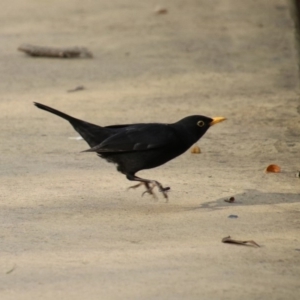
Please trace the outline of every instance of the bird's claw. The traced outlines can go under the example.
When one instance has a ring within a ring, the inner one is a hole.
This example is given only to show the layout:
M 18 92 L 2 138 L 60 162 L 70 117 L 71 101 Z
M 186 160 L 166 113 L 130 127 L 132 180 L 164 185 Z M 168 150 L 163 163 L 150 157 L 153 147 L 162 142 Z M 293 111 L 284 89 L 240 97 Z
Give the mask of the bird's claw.
M 155 186 L 153 183 L 151 187 L 151 184 L 147 183 L 145 183 L 146 191 L 145 190 L 142 194 L 143 197 L 145 193 L 146 195 L 146 193 L 152 195 L 154 199 L 157 199 L 157 197 L 155 193 L 154 194 L 153 190 Z
M 131 189 L 135 189 L 144 184 L 145 183 L 141 182 L 137 184 L 129 187 L 128 186 L 127 190 Z
M 153 181 L 153 187 L 156 186 L 157 186 L 159 190 L 163 195 L 166 200 L 167 203 L 168 201 L 168 197 L 167 193 L 170 189 L 170 187 L 166 187 L 164 188 L 161 183 L 157 182 L 158 181 Z
M 148 190 L 147 190 L 142 193 L 142 197 L 145 195 L 143 194 L 148 194 L 152 195 L 155 200 L 157 200 L 157 196 L 156 195 L 153 191 L 153 188 L 152 188 Z
M 133 186 L 128 187 L 127 190 L 131 189 L 135 189 L 141 186 L 141 185 L 145 185 L 146 189 L 147 190 L 143 192 L 141 196 L 144 196 L 144 194 L 149 194 L 153 196 L 155 200 L 156 198 L 157 200 L 157 197 L 155 193 L 153 192 L 153 188 L 156 186 L 154 185 L 151 186 L 149 183 L 143 182 L 141 182 Z
M 166 200 L 167 203 L 168 201 L 168 197 L 167 193 L 170 189 L 170 187 L 165 187 L 167 188 L 163 188 L 159 190 L 163 195 Z
M 152 182 L 141 182 L 133 186 L 131 186 L 126 190 L 133 189 L 131 188 L 135 189 L 142 185 L 145 185 L 146 189 L 142 194 L 143 197 L 145 194 L 149 194 L 153 196 L 155 200 L 157 197 L 153 190 L 157 185 L 159 192 L 161 192 L 166 200 L 167 203 L 168 201 L 168 197 L 167 193 L 170 189 L 170 187 L 163 187 L 159 182 L 155 181 L 150 181 Z

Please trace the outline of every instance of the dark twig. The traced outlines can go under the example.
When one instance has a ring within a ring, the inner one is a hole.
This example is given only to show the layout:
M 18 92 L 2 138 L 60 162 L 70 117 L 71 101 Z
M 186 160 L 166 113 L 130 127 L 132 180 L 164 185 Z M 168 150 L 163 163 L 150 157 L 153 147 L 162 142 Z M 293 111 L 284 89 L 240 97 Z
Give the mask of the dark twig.
M 20 51 L 24 52 L 29 55 L 32 56 L 47 57 L 68 58 L 81 57 L 79 56 L 85 57 L 92 58 L 93 56 L 91 52 L 86 48 L 82 47 L 74 47 L 62 48 L 44 47 L 27 44 L 23 44 L 17 49 Z
M 11 273 L 15 270 L 16 266 L 15 264 L 10 270 L 6 271 L 6 274 L 10 274 Z
M 244 241 L 236 240 L 232 239 L 229 235 L 228 237 L 224 237 L 222 240 L 223 243 L 229 243 L 248 246 L 260 247 L 260 245 L 258 245 L 255 241 L 251 240 Z

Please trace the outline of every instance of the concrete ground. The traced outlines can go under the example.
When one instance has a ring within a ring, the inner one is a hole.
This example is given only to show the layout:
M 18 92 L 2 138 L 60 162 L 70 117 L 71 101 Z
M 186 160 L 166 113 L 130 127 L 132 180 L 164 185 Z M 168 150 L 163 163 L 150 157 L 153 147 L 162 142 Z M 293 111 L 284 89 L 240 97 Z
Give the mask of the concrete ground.
M 292 23 L 287 0 L 254 0 L 248 1 L 220 0 L 166 0 L 162 3 L 155 1 L 54 0 L 36 1 L 2 0 L 0 14 L 0 115 L 1 129 L 0 208 L 0 299 L 6 299 L 273 299 L 300 299 L 300 179 L 294 175 L 300 170 L 300 109 L 297 61 Z M 171 187 L 169 204 L 160 196 L 157 202 L 148 196 L 141 197 L 142 189 L 125 191 L 131 183 L 110 164 L 90 153 L 79 153 L 88 148 L 84 141 L 72 139 L 78 135 L 67 122 L 34 107 L 32 101 L 44 103 L 82 119 L 101 125 L 141 122 L 174 122 L 190 114 L 228 117 L 227 121 L 211 128 L 198 144 L 203 152 L 198 155 L 188 152 L 159 168 L 141 171 L 138 176 L 157 180 Z M 86 46 L 94 53 L 94 58 L 66 59 L 32 58 L 16 50 L 23 43 L 57 47 Z M 239 240 L 255 240 L 261 248 L 225 244 L 220 241 L 228 235 Z M 266 174 L 263 170 L 272 163 L 281 165 L 282 173 Z M 154 13 L 158 4 L 168 9 L 166 14 Z M 66 91 L 84 84 L 85 90 L 72 93 Z M 236 202 L 231 204 L 223 200 L 235 196 Z M 235 214 L 239 218 L 227 218 Z

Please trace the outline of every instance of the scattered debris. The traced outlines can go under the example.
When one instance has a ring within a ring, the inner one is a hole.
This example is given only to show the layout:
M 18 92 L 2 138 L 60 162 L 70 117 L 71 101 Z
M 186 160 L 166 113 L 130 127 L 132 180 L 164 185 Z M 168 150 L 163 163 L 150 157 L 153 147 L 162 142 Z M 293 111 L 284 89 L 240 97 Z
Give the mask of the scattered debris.
M 16 266 L 15 264 L 11 269 L 6 272 L 6 274 L 10 274 L 11 273 L 15 270 Z
M 300 171 L 297 171 L 295 175 L 297 178 L 300 178 Z
M 273 164 L 269 165 L 265 170 L 266 173 L 280 173 L 281 171 L 281 170 L 280 166 Z
M 134 244 L 140 244 L 141 240 L 130 240 L 129 242 L 133 243 Z
M 228 218 L 238 218 L 238 215 L 229 215 Z
M 93 55 L 87 48 L 83 47 L 76 47 L 58 48 L 48 47 L 38 46 L 27 44 L 21 44 L 23 45 L 19 46 L 18 50 L 24 52 L 30 56 L 47 57 L 68 58 L 81 57 L 79 56 L 91 58 L 93 57 Z
M 224 201 L 229 203 L 233 203 L 235 200 L 235 198 L 233 197 L 228 198 L 230 199 L 225 199 Z
M 68 93 L 73 92 L 80 91 L 85 89 L 85 87 L 83 86 L 78 86 L 73 89 L 68 90 L 67 92 L 70 92 Z
M 159 6 L 157 6 L 154 11 L 156 14 L 167 14 L 168 12 L 167 8 Z
M 191 153 L 194 154 L 200 154 L 201 152 L 201 150 L 199 146 L 195 145 L 195 146 L 191 148 Z
M 228 237 L 224 237 L 222 240 L 223 243 L 229 243 L 248 246 L 260 247 L 260 245 L 258 245 L 255 241 L 251 240 L 244 241 L 236 240 L 232 239 L 229 235 Z

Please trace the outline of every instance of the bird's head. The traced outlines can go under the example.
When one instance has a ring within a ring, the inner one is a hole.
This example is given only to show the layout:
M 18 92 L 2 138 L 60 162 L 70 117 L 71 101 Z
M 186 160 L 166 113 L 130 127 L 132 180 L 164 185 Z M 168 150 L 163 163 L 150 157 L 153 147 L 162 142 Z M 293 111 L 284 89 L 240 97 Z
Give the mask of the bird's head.
M 192 142 L 195 142 L 203 136 L 210 127 L 227 119 L 223 117 L 221 117 L 209 118 L 209 117 L 198 115 L 192 115 L 194 116 L 189 116 L 181 120 L 174 124 L 178 124 L 182 129 L 184 128 L 186 132 L 190 137 L 189 139 L 193 137 L 194 141 Z

